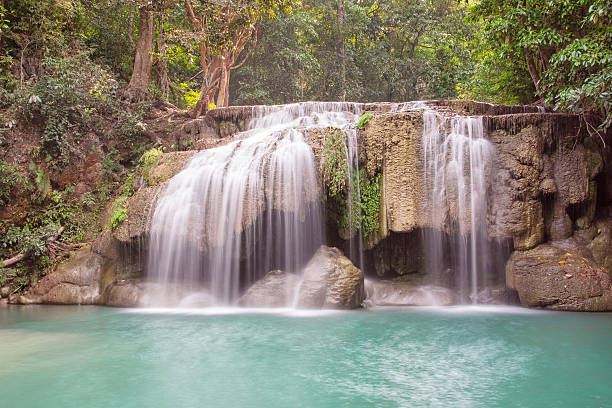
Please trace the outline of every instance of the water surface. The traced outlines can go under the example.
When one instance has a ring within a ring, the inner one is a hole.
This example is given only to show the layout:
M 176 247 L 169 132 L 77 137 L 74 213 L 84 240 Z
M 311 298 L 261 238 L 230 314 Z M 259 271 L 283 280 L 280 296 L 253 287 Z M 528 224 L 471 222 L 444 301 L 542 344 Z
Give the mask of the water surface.
M 132 310 L 89 307 L 0 307 L 0 407 L 408 407 L 612 407 L 612 314 L 582 314 L 529 311 L 517 308 L 479 308 L 471 307 L 388 309 L 348 312 L 239 311 L 228 309 Z

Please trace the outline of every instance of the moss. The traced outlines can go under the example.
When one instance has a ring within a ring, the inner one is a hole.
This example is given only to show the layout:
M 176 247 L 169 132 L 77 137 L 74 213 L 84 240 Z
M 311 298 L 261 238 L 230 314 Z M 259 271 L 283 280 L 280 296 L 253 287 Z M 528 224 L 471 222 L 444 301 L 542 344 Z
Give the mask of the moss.
M 332 195 L 328 189 L 326 197 L 326 207 L 329 217 L 339 229 L 344 230 L 358 231 L 361 229 L 365 238 L 380 230 L 380 209 L 381 203 L 380 180 L 380 173 L 378 173 L 371 179 L 367 177 L 366 171 L 362 169 L 358 172 L 353 168 L 354 175 L 353 180 L 358 180 L 359 184 L 359 195 L 355 186 L 355 193 L 351 197 L 352 202 L 350 208 L 350 214 L 348 204 L 349 196 L 348 191 L 344 191 L 343 194 Z
M 356 124 L 356 127 L 360 129 L 365 129 L 366 124 L 368 123 L 370 119 L 375 115 L 371 113 L 364 113 L 359 119 Z
M 360 204 L 361 210 L 361 223 L 364 236 L 366 237 L 373 233 L 377 232 L 380 228 L 380 207 L 381 203 L 380 180 L 380 173 L 376 174 L 373 180 L 368 179 L 364 170 L 359 171 L 360 188 L 361 196 Z
M 344 140 L 344 132 L 339 129 L 332 129 L 326 136 L 324 142 L 323 155 L 324 177 L 324 182 L 328 192 L 331 197 L 339 196 L 347 193 L 348 171 L 347 152 Z
M 158 164 L 160 158 L 163 153 L 162 149 L 154 147 L 146 152 L 141 156 L 139 160 L 141 171 L 143 175 L 144 180 L 149 184 L 148 175 L 150 168 Z

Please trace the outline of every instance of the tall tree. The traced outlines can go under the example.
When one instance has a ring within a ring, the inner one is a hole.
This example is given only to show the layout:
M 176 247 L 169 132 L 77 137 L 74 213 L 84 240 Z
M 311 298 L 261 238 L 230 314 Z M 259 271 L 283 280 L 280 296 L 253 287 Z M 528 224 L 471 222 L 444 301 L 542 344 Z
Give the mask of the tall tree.
M 254 44 L 246 52 L 245 49 L 252 39 L 257 39 L 257 30 L 260 20 L 265 16 L 274 16 L 274 10 L 284 4 L 286 0 L 258 0 L 254 1 L 242 0 L 219 0 L 212 4 L 208 2 L 202 2 L 196 3 L 191 0 L 185 0 L 184 4 L 186 13 L 190 21 L 198 42 L 200 63 L 202 67 L 203 77 L 200 89 L 200 98 L 192 110 L 192 116 L 197 117 L 207 110 L 217 92 L 217 106 L 227 106 L 229 102 L 229 88 L 231 72 L 244 64 L 252 51 Z
M 138 38 L 134 60 L 132 75 L 128 87 L 128 94 L 131 100 L 141 100 L 145 98 L 148 90 L 153 62 L 153 53 L 155 36 L 154 13 L 150 3 L 139 6 L 139 19 Z

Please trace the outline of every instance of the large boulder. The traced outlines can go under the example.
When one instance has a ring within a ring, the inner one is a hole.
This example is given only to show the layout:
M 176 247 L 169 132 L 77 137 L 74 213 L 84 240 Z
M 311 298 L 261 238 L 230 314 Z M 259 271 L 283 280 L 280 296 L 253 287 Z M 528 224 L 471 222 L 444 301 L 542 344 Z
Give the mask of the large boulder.
M 279 270 L 274 270 L 265 275 L 264 277 L 252 285 L 237 302 L 238 305 L 244 307 L 285 307 L 292 306 L 296 289 L 300 281 L 299 276 Z
M 581 311 L 612 311 L 612 284 L 609 273 L 588 257 L 589 253 L 574 242 L 565 241 L 552 244 L 544 244 L 528 251 L 515 251 L 511 256 L 506 267 L 506 283 L 508 288 L 516 290 L 520 299 L 521 304 L 528 307 L 538 307 L 556 310 Z
M 350 260 L 343 255 L 339 249 L 325 246 L 321 246 L 303 270 L 303 279 L 298 291 L 297 308 L 321 308 L 344 309 L 360 308 L 365 296 L 363 272 L 352 264 Z
M 398 281 L 366 281 L 366 288 L 367 296 L 363 306 L 369 307 L 384 306 L 445 306 L 454 304 L 456 302 L 455 295 L 450 289 L 438 286 L 425 285 L 425 286 L 415 285 L 411 283 Z
M 55 272 L 44 277 L 23 296 L 19 297 L 18 302 L 23 304 L 38 303 L 61 304 L 94 304 L 99 293 L 99 281 L 102 271 L 104 260 L 101 256 L 90 251 L 90 247 L 84 247 L 71 253 L 68 260 L 60 264 Z

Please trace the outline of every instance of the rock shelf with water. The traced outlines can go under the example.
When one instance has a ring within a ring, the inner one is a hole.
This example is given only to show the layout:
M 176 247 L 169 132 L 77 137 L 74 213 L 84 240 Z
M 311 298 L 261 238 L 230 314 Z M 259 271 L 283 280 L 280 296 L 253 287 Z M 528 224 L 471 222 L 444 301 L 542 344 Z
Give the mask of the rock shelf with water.
M 427 304 L 422 287 L 435 288 L 444 303 L 470 303 L 492 298 L 485 293 L 517 293 L 522 305 L 567 310 L 612 310 L 612 290 L 609 275 L 612 252 L 609 223 L 612 194 L 609 160 L 580 127 L 577 116 L 544 112 L 534 107 L 506 106 L 460 101 L 425 101 L 401 104 L 313 103 L 266 107 L 236 107 L 214 110 L 177 130 L 177 140 L 191 138 L 190 146 L 205 150 L 163 154 L 158 163 L 148 170 L 149 184 L 129 199 L 127 220 L 114 231 L 103 234 L 94 244 L 91 259 L 81 253 L 20 300 L 26 302 L 140 304 L 150 280 L 158 287 L 206 287 L 215 304 L 285 306 L 300 292 L 322 293 L 324 289 L 310 285 L 309 275 L 327 283 L 325 288 L 343 287 L 343 280 L 320 265 L 313 269 L 311 259 L 321 245 L 337 246 L 348 258 L 338 252 L 336 259 L 350 259 L 351 267 L 374 279 L 395 279 L 406 283 L 376 283 L 368 304 Z M 325 140 L 337 132 L 342 132 L 347 176 L 344 199 L 349 229 L 342 232 L 326 210 Z M 360 168 L 369 178 L 380 177 L 377 229 L 366 237 L 352 218 L 361 211 Z M 66 290 L 75 283 L 61 277 L 84 272 L 77 262 L 95 264 L 98 269 L 86 286 L 91 289 Z M 583 271 L 566 271 L 565 253 L 578 254 L 588 270 L 598 270 L 593 276 Z M 316 307 L 358 307 L 363 300 L 357 288 L 351 301 L 316 301 Z M 363 112 L 375 113 L 362 131 L 355 124 Z M 557 269 L 561 278 L 552 277 Z

